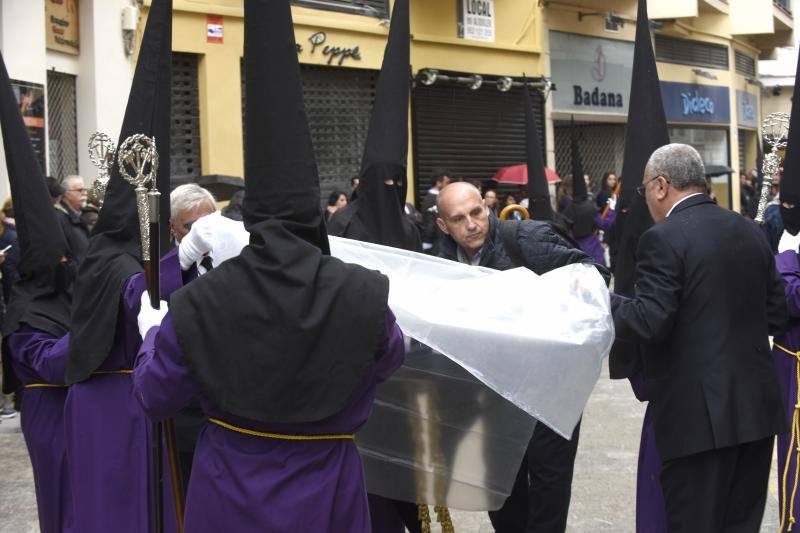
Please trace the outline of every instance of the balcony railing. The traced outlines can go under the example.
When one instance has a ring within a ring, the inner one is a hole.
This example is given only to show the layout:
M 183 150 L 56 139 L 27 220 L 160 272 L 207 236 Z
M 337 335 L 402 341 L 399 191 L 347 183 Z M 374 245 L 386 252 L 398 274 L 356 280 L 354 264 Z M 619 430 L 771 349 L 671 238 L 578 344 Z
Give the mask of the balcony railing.
M 388 0 L 292 0 L 292 3 L 296 5 L 318 9 L 336 11 L 380 18 L 388 18 L 389 14 L 388 4 Z

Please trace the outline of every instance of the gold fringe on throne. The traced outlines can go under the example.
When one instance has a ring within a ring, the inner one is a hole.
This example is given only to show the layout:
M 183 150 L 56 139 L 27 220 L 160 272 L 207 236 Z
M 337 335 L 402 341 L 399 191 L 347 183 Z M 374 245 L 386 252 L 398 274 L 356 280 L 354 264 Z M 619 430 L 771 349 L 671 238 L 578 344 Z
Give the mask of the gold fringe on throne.
M 437 516 L 437 520 L 441 525 L 441 529 L 442 533 L 455 533 L 455 531 L 448 508 L 441 506 L 435 506 L 434 510 Z M 419 520 L 421 525 L 422 533 L 431 533 L 431 518 L 428 506 L 423 504 L 418 504 L 419 514 Z

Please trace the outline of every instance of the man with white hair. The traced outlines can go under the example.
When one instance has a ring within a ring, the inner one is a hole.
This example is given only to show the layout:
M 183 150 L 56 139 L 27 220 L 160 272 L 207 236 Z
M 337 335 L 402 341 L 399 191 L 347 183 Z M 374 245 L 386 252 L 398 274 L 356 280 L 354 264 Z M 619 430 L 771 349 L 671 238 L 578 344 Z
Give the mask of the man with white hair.
M 194 183 L 188 183 L 175 188 L 170 195 L 170 233 L 178 244 L 188 234 L 194 222 L 201 217 L 211 214 L 217 211 L 216 201 L 211 193 L 207 190 Z
M 68 260 L 73 266 L 77 266 L 82 260 L 86 253 L 89 243 L 90 230 L 81 217 L 82 209 L 86 203 L 88 190 L 83 177 L 76 175 L 67 175 L 61 185 L 62 195 L 61 200 L 55 204 L 55 208 L 58 212 L 58 219 L 67 240 L 68 250 Z
M 637 278 L 634 296 L 630 299 L 613 295 L 612 306 L 617 338 L 641 344 L 644 389 L 650 402 L 656 447 L 663 465 L 660 476 L 666 505 L 668 531 L 757 532 L 763 515 L 774 436 L 786 429 L 780 388 L 767 337 L 782 332 L 788 320 L 783 284 L 775 268 L 775 261 L 759 228 L 746 218 L 716 205 L 707 195 L 704 167 L 697 150 L 685 144 L 669 144 L 654 151 L 647 164 L 639 194 L 643 195 L 655 225 L 641 235 L 637 251 Z

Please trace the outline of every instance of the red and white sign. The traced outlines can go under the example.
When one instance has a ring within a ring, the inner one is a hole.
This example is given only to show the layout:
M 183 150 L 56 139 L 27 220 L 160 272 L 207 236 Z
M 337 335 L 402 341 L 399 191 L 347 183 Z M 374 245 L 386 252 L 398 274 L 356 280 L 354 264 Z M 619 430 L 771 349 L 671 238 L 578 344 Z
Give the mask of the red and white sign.
M 224 25 L 223 17 L 218 15 L 207 15 L 207 42 L 212 43 L 223 43 Z

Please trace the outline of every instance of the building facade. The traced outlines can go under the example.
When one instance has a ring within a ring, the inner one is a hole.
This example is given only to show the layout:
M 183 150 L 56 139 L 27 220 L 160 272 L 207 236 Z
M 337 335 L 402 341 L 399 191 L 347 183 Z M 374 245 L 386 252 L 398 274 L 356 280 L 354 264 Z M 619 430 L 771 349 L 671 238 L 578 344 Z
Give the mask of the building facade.
M 115 138 L 120 129 L 132 77 L 131 61 L 138 21 L 138 9 L 127 0 L 3 0 L 0 4 L 0 48 L 43 169 L 58 180 L 69 174 L 80 174 L 91 181 L 97 172 L 89 160 L 88 147 L 89 136 L 96 131 L 103 131 Z M 10 196 L 4 154 L 0 149 L 0 201 Z M 123 13 L 127 11 L 126 30 L 120 23 Z

